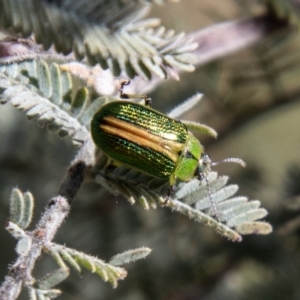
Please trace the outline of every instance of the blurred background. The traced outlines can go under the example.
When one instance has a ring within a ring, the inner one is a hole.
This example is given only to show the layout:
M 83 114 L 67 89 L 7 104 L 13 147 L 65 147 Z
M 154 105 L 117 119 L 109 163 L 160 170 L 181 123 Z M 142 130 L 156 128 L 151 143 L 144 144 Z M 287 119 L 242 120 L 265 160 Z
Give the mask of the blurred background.
M 117 289 L 112 289 L 108 283 L 104 283 L 95 275 L 84 272 L 79 275 L 72 271 L 70 278 L 59 287 L 64 291 L 62 299 L 176 300 L 257 299 L 300 299 L 300 215 L 300 36 L 297 30 L 298 12 L 286 3 L 296 3 L 296 1 L 241 1 L 237 0 L 207 1 L 186 0 L 152 7 L 151 16 L 160 17 L 166 27 L 191 34 L 219 23 L 268 15 L 276 28 L 256 42 L 240 50 L 198 66 L 194 73 L 180 73 L 181 81 L 168 80 L 162 83 L 149 94 L 152 98 L 154 108 L 166 112 L 199 91 L 205 95 L 198 107 L 185 114 L 182 119 L 196 121 L 209 125 L 219 132 L 218 139 L 198 135 L 210 157 L 215 161 L 228 157 L 240 157 L 248 164 L 245 169 L 232 165 L 220 165 L 215 169 L 221 174 L 230 175 L 230 182 L 240 184 L 239 195 L 245 195 L 252 199 L 258 199 L 269 212 L 267 219 L 274 227 L 274 232 L 266 236 L 245 236 L 241 243 L 233 243 L 220 236 L 213 230 L 177 214 L 161 208 L 145 212 L 140 205 L 131 206 L 123 197 L 115 197 L 91 183 L 84 185 L 76 199 L 70 215 L 59 231 L 55 241 L 107 260 L 115 254 L 137 247 L 146 246 L 154 250 L 145 260 L 125 266 L 129 273 L 125 280 L 120 282 Z M 35 219 L 37 221 L 47 200 L 54 195 L 65 172 L 76 151 L 68 138 L 61 139 L 36 125 L 35 121 L 28 122 L 24 114 L 8 105 L 0 106 L 0 198 L 0 241 L 0 282 L 7 272 L 7 265 L 15 259 L 15 241 L 3 228 L 8 212 L 9 196 L 12 188 L 18 186 L 22 191 L 30 190 L 36 198 Z M 35 276 L 40 277 L 55 268 L 52 259 L 43 258 L 39 261 Z M 27 299 L 26 293 L 20 298 Z M 284 13 L 278 14 L 280 7 Z

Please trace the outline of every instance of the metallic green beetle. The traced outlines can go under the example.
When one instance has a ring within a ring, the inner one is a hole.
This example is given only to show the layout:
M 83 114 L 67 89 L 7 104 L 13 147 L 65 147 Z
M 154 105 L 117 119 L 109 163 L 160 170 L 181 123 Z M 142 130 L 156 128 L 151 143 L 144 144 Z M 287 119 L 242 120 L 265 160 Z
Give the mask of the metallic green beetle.
M 171 118 L 153 109 L 148 106 L 128 101 L 115 101 L 102 106 L 94 116 L 91 122 L 91 131 L 92 137 L 96 145 L 112 160 L 115 165 L 125 165 L 157 178 L 169 179 L 170 185 L 169 195 L 175 188 L 176 180 L 188 181 L 197 176 L 201 181 L 209 171 L 211 166 L 218 163 L 212 163 L 208 155 L 204 153 L 204 149 L 200 142 L 193 135 L 182 122 Z M 144 98 L 146 103 L 150 100 L 147 96 L 133 95 L 128 95 L 123 93 L 123 86 L 129 82 L 123 82 L 119 91 L 122 98 Z M 227 159 L 222 161 L 240 162 L 237 159 Z

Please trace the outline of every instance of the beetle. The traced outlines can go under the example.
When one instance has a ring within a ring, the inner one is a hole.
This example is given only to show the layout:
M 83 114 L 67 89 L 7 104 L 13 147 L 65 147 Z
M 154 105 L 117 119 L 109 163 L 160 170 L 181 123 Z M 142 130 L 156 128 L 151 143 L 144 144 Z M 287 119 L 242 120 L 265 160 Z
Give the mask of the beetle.
M 91 121 L 91 133 L 94 141 L 98 148 L 112 161 L 114 165 L 124 165 L 157 178 L 165 179 L 169 179 L 170 186 L 167 199 L 175 189 L 177 179 L 187 182 L 196 177 L 201 181 L 210 170 L 211 166 L 220 163 L 218 162 L 213 163 L 209 157 L 204 151 L 204 148 L 199 141 L 187 128 L 182 122 L 169 117 L 151 108 L 150 103 L 151 99 L 144 95 L 132 95 L 123 93 L 124 85 L 129 84 L 129 81 L 122 81 L 120 89 L 120 97 L 124 99 L 133 98 L 141 98 L 145 100 L 145 105 L 134 102 L 124 100 L 114 101 L 103 105 L 96 113 Z M 228 158 L 220 162 L 235 162 L 244 165 L 242 160 L 235 158 Z

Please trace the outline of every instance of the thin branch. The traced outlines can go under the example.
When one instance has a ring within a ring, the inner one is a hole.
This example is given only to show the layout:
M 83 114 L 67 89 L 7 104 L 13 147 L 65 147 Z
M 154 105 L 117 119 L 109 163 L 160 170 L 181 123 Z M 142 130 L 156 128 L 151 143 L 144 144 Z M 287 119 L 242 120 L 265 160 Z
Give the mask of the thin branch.
M 0 63 L 11 63 L 20 61 L 29 60 L 40 58 L 48 59 L 56 59 L 65 61 L 74 60 L 75 57 L 72 53 L 66 56 L 55 52 L 53 48 L 47 50 L 43 50 L 42 46 L 38 45 L 33 39 L 29 38 L 17 38 L 9 36 L 0 41 Z
M 27 252 L 21 254 L 9 269 L 9 272 L 0 288 L 0 300 L 12 300 L 17 298 L 23 285 L 29 285 L 34 283 L 34 279 L 32 276 L 33 269 L 37 260 L 41 255 L 44 248 L 51 242 L 60 226 L 70 211 L 70 205 L 73 199 L 76 195 L 80 187 L 84 180 L 84 175 L 86 170 L 87 162 L 90 163 L 90 161 L 84 162 L 84 159 L 93 148 L 89 146 L 91 142 L 86 142 L 79 151 L 76 158 L 72 163 L 59 189 L 59 195 L 54 197 L 50 200 L 35 229 L 26 233 L 31 240 L 31 245 Z M 6 228 L 9 228 L 11 223 L 9 222 Z
M 86 164 L 82 161 L 80 161 L 73 165 L 69 168 L 68 173 L 63 181 L 61 185 L 58 193 L 64 197 L 68 202 L 71 206 L 72 201 L 77 193 L 84 179 L 84 172 L 86 168 Z
M 44 245 L 48 243 L 53 239 L 56 232 L 68 214 L 70 209 L 67 199 L 57 195 L 50 200 L 35 230 L 28 233 L 32 240 L 31 247 L 27 253 L 19 256 L 14 264 L 9 268 L 9 275 L 6 276 L 4 282 L 0 288 L 0 300 L 12 300 L 17 298 L 21 290 L 21 288 L 24 284 L 33 283 L 35 282 L 31 274 L 37 260 L 41 255 Z

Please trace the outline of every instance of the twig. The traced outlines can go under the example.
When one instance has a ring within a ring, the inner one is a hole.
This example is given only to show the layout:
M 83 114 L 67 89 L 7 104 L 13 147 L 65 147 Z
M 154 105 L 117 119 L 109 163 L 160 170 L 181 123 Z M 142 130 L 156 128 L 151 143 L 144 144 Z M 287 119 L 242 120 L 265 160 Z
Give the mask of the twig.
M 89 156 L 91 149 L 89 149 L 90 142 L 86 142 L 79 151 L 76 158 L 72 163 L 59 189 L 59 195 L 54 197 L 50 200 L 35 229 L 26 233 L 31 240 L 31 247 L 24 253 L 20 254 L 16 261 L 9 267 L 9 272 L 0 288 L 0 300 L 12 300 L 17 298 L 21 291 L 22 286 L 27 285 L 32 285 L 35 281 L 32 274 L 36 261 L 41 255 L 44 248 L 51 242 L 60 226 L 70 211 L 70 206 L 80 187 L 84 180 L 84 175 L 86 170 L 87 164 L 92 159 Z M 6 229 L 10 226 L 11 222 L 8 222 Z
M 44 245 L 50 242 L 54 237 L 56 232 L 65 218 L 69 214 L 70 207 L 66 198 L 57 195 L 50 200 L 35 230 L 28 232 L 28 236 L 32 238 L 32 243 L 28 252 L 24 255 L 20 255 L 15 262 L 9 269 L 9 275 L 5 276 L 5 280 L 0 289 L 0 300 L 12 300 L 17 298 L 23 285 L 33 284 L 34 280 L 31 274 L 37 260 L 41 255 Z

